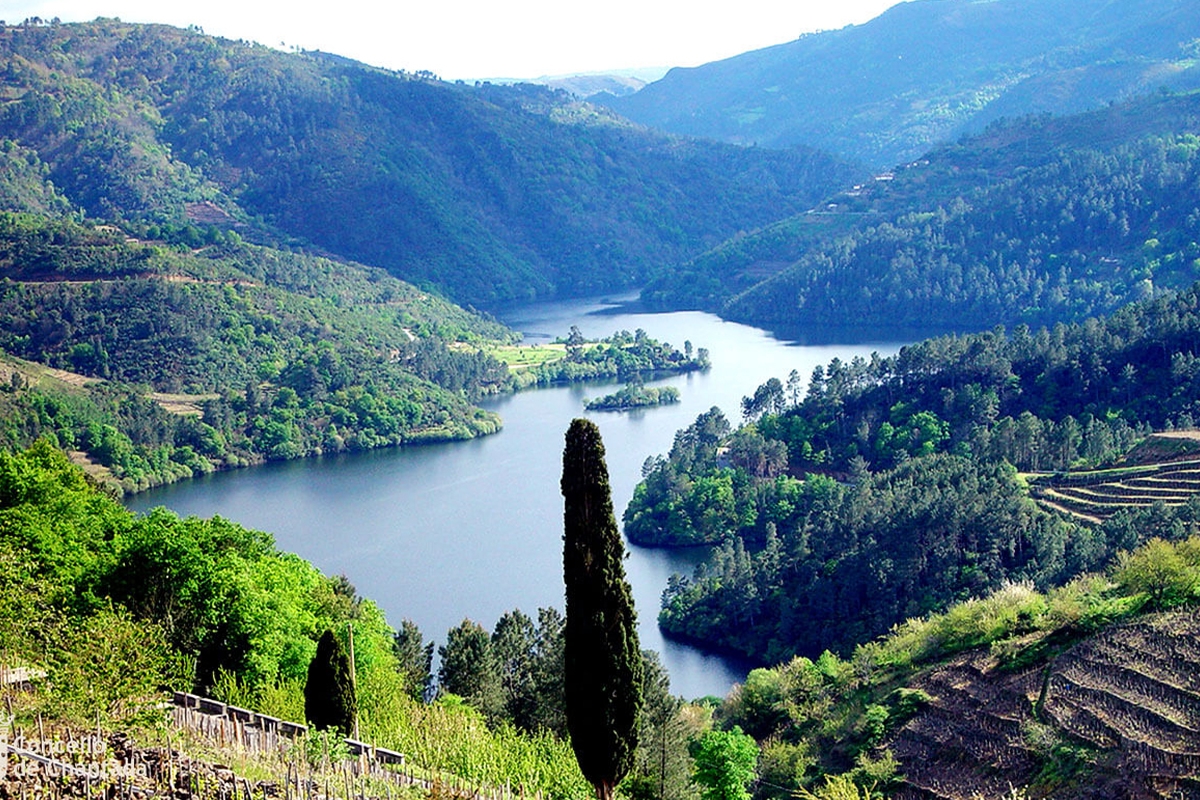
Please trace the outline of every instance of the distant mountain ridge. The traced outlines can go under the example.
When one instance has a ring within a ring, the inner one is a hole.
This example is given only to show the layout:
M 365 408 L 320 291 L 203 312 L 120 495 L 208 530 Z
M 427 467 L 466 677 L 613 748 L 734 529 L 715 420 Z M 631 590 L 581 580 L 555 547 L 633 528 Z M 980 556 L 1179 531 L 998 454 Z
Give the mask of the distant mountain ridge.
M 632 96 L 604 99 L 606 105 L 635 121 L 672 132 L 770 147 L 806 144 L 884 168 L 918 157 L 932 145 L 977 130 L 999 117 L 1048 112 L 1059 114 L 1082 111 L 1163 86 L 1180 89 L 1200 85 L 1195 59 L 1200 53 L 1200 5 L 1186 0 L 914 0 L 898 5 L 866 24 L 801 37 L 797 40 L 689 69 L 678 68 Z
M 669 69 L 665 67 L 553 75 L 547 75 L 526 80 L 516 79 L 491 79 L 487 82 L 504 85 L 528 83 L 565 91 L 578 98 L 589 99 L 596 95 L 603 93 L 619 97 L 635 93 L 650 83 L 662 78 Z
M 285 53 L 172 28 L 100 20 L 92 23 L 0 27 L 0 138 L 13 142 L 73 206 L 96 219 L 182 223 L 189 203 L 210 202 L 262 235 L 386 269 L 394 275 L 477 306 L 556 295 L 576 295 L 638 285 L 660 264 L 686 259 L 735 233 L 807 207 L 857 174 L 845 164 L 814 150 L 759 151 L 650 133 L 569 96 L 543 87 L 449 84 L 426 74 L 393 73 L 322 53 Z M 21 202 L 42 203 L 26 181 Z

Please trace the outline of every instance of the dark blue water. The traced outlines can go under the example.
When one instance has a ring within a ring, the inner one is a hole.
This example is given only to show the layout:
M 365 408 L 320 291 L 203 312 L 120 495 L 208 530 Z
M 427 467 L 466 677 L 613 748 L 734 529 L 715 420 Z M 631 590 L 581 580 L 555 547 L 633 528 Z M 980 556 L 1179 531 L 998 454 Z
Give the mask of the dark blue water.
M 534 617 L 538 606 L 562 607 L 560 470 L 564 434 L 572 417 L 589 416 L 599 424 L 605 442 L 615 509 L 619 517 L 631 496 L 645 458 L 668 451 L 675 433 L 715 404 L 736 424 L 741 398 L 771 377 L 785 378 L 793 368 L 807 378 L 818 363 L 896 351 L 898 344 L 794 345 L 755 329 L 697 312 L 662 314 L 623 313 L 594 300 L 516 308 L 502 314 L 503 321 L 534 339 L 566 335 L 572 323 L 590 338 L 640 328 L 681 348 L 685 340 L 711 351 L 712 370 L 649 383 L 676 386 L 682 395 L 679 405 L 622 413 L 584 412 L 583 399 L 613 392 L 613 386 L 590 385 L 531 390 L 484 403 L 505 419 L 502 433 L 474 441 L 275 464 L 205 477 L 130 497 L 128 505 L 139 512 L 162 504 L 184 515 L 221 516 L 274 534 L 280 547 L 301 554 L 327 573 L 347 575 L 361 594 L 378 602 L 394 626 L 407 616 L 429 637 L 444 643 L 446 631 L 468 616 L 490 629 L 503 612 L 517 607 Z M 641 646 L 659 650 L 670 672 L 673 691 L 684 696 L 722 695 L 753 666 L 663 639 L 655 623 L 661 593 L 673 571 L 690 573 L 704 552 L 632 548 L 626 566 L 639 614 Z

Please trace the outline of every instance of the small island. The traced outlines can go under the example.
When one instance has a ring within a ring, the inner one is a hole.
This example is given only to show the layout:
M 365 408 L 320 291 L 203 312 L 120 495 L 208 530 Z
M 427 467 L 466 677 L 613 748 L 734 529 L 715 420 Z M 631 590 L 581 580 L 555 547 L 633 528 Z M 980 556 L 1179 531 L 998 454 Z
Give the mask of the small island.
M 585 400 L 585 406 L 588 411 L 617 411 L 674 404 L 680 401 L 680 391 L 674 387 L 648 388 L 635 384 L 631 384 L 617 392 L 594 400 Z
M 615 378 L 624 381 L 644 380 L 650 377 L 707 370 L 711 363 L 708 349 L 701 347 L 695 349 L 690 341 L 685 341 L 682 352 L 666 342 L 655 340 L 640 328 L 633 333 L 623 330 L 599 340 L 586 339 L 576 326 L 572 326 L 568 337 L 543 345 L 508 345 L 492 348 L 488 353 L 508 366 L 512 388 L 517 389 Z

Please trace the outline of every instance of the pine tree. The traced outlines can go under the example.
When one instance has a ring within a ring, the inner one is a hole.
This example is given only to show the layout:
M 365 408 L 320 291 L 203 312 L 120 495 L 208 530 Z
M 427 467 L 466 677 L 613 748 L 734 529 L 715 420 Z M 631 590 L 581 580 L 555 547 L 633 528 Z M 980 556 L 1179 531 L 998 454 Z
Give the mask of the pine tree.
M 538 628 L 535 648 L 534 679 L 537 700 L 534 716 L 534 728 L 548 730 L 565 739 L 568 734 L 565 711 L 564 673 L 565 669 L 564 638 L 565 618 L 556 608 L 540 608 L 538 612 Z
M 441 664 L 439 670 L 439 686 L 442 691 L 458 695 L 479 711 L 491 722 L 499 722 L 504 712 L 504 700 L 500 674 L 489 633 L 478 623 L 465 618 L 462 623 L 448 631 L 446 644 L 438 649 Z
M 346 737 L 352 734 L 357 713 L 357 707 L 349 659 L 331 630 L 326 630 L 319 641 L 316 653 L 310 665 L 304 691 L 305 699 L 305 714 L 310 724 L 317 730 L 334 729 Z
M 432 663 L 435 645 L 433 641 L 425 642 L 418 626 L 412 620 L 404 619 L 394 636 L 393 649 L 404 675 L 404 682 L 407 693 L 415 700 L 425 700 L 432 686 Z
M 632 766 L 637 740 L 637 724 L 642 703 L 643 661 L 638 642 L 631 591 L 623 570 L 624 548 L 613 512 L 603 445 L 598 428 L 589 420 L 575 419 L 567 432 L 561 486 L 564 501 L 564 574 L 566 591 L 565 658 L 565 688 L 567 723 L 573 747 L 583 775 L 594 785 L 599 800 L 611 800 L 615 787 Z
M 694 796 L 691 786 L 692 761 L 688 751 L 688 733 L 682 716 L 683 700 L 670 693 L 669 676 L 656 651 L 646 650 L 644 654 L 644 704 L 640 724 L 639 747 L 635 769 L 642 777 L 643 796 L 655 800 L 674 800 L 678 798 Z
M 519 730 L 534 731 L 534 718 L 537 702 L 534 671 L 537 631 L 531 618 L 519 610 L 506 613 L 499 619 L 492 634 L 492 649 L 499 673 L 505 716 Z

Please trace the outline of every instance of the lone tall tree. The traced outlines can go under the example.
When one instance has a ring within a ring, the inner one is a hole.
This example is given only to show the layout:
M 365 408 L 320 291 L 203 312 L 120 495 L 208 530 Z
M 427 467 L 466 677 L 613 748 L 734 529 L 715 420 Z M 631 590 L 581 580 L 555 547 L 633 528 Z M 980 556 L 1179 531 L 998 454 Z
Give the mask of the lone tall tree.
M 567 725 L 582 774 L 594 785 L 599 800 L 611 800 L 616 786 L 632 765 L 637 742 L 637 724 L 642 701 L 643 663 L 636 632 L 636 616 L 623 565 L 624 550 L 613 512 L 603 445 L 598 428 L 589 420 L 575 419 L 567 432 L 561 486 L 564 499 L 564 575 L 566 588 L 565 659 L 565 692 Z
M 305 715 L 315 729 L 337 729 L 344 736 L 352 736 L 357 709 L 349 659 L 331 630 L 326 630 L 319 641 L 316 653 L 310 665 L 304 690 L 305 702 Z

